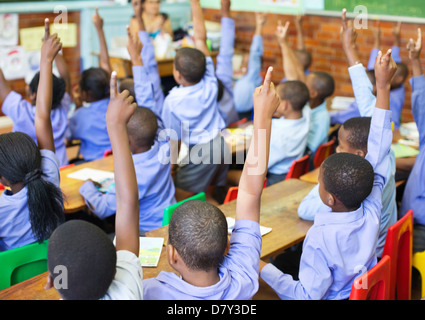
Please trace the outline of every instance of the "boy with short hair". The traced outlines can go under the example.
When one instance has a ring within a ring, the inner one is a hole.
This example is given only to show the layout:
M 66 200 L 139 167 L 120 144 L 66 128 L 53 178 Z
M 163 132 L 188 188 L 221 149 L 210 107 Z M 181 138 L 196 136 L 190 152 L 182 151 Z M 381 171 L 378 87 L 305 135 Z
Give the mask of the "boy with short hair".
M 309 99 L 309 92 L 307 86 L 301 81 L 296 80 L 294 81 L 287 81 L 279 84 L 276 89 L 278 95 L 280 99 L 280 103 L 272 122 L 272 127 L 270 147 L 270 155 L 267 179 L 267 185 L 269 186 L 285 179 L 293 161 L 302 157 L 306 148 L 309 129 L 309 124 L 302 111 Z
M 137 106 L 127 91 L 117 94 L 116 72 L 113 72 L 111 79 L 111 97 L 106 118 L 113 152 L 115 180 L 117 195 L 116 234 L 116 248 L 112 243 L 111 239 L 99 228 L 83 220 L 71 220 L 58 227 L 50 238 L 47 257 L 49 274 L 47 288 L 55 287 L 63 299 L 71 300 L 96 299 L 114 300 L 123 299 L 143 299 L 142 278 L 142 268 L 138 257 L 139 251 L 139 232 L 138 228 L 139 212 L 138 191 L 136 178 L 127 135 L 127 124 Z M 63 272 L 67 272 L 67 286 L 61 286 L 63 279 Z
M 384 55 L 380 52 L 377 58 L 375 69 L 377 84 L 377 102 L 372 119 L 366 158 L 350 153 L 336 153 L 327 158 L 320 167 L 319 180 L 319 195 L 324 204 L 332 208 L 331 212 L 318 211 L 313 225 L 307 233 L 303 244 L 298 281 L 294 281 L 291 276 L 283 273 L 272 265 L 261 262 L 260 275 L 277 293 L 281 299 L 345 299 L 349 297 L 354 279 L 359 275 L 359 271 L 369 270 L 377 263 L 376 250 L 382 204 L 382 190 L 386 181 L 385 175 L 389 164 L 389 152 L 392 140 L 391 113 L 389 109 L 389 95 L 391 79 L 395 72 L 396 66 L 389 51 Z
M 195 200 L 185 202 L 174 211 L 169 226 L 169 240 L 167 246 L 167 255 L 169 263 L 181 276 L 177 276 L 174 272 L 161 272 L 156 278 L 145 279 L 143 283 L 145 299 L 251 299 L 258 289 L 258 268 L 261 249 L 261 235 L 259 227 L 261 196 L 266 175 L 270 141 L 271 119 L 279 103 L 279 99 L 271 82 L 271 67 L 269 69 L 263 86 L 256 89 L 254 96 L 254 130 L 240 182 L 236 208 L 236 223 L 230 239 L 230 249 L 224 256 L 227 246 L 227 224 L 224 214 L 216 207 L 209 203 Z
M 210 186 L 223 187 L 226 183 L 227 173 L 231 159 L 230 150 L 221 134 L 221 130 L 225 128 L 225 123 L 219 112 L 217 97 L 218 87 L 212 59 L 206 43 L 206 32 L 202 9 L 198 0 L 191 0 L 194 29 L 195 48 L 183 47 L 177 51 L 174 61 L 174 77 L 179 86 L 172 89 L 165 99 L 161 116 L 165 128 L 169 132 L 172 145 L 172 168 L 177 171 L 175 176 L 176 200 L 179 201 L 200 192 L 207 192 Z M 177 169 L 177 160 L 178 152 L 175 152 L 175 144 L 179 147 L 181 142 L 189 148 L 189 159 L 185 158 L 182 165 Z

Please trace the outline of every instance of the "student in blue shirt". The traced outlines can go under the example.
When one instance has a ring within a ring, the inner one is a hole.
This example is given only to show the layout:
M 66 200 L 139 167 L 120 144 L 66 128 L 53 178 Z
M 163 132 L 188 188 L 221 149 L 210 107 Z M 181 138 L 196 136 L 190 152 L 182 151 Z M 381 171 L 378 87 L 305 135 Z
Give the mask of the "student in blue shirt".
M 8 187 L 0 196 L 0 251 L 8 250 L 35 242 L 41 242 L 49 238 L 52 232 L 65 220 L 62 195 L 60 188 L 59 162 L 55 154 L 55 147 L 51 119 L 52 95 L 52 64 L 62 45 L 56 34 L 49 36 L 49 24 L 47 19 L 45 23 L 45 36 L 41 50 L 40 77 L 35 109 L 34 124 L 38 147 L 31 137 L 24 133 L 14 132 L 0 135 L 0 183 Z
M 307 86 L 302 82 L 298 80 L 287 81 L 278 85 L 276 89 L 280 99 L 280 103 L 275 116 L 272 121 L 272 127 L 270 147 L 270 156 L 267 177 L 267 185 L 269 186 L 285 179 L 293 161 L 302 157 L 306 148 L 309 129 L 309 124 L 302 111 L 309 99 L 309 94 Z
M 256 87 L 258 87 L 262 82 L 262 78 L 260 74 L 262 66 L 263 48 L 263 37 L 262 39 L 263 26 L 266 21 L 264 13 L 255 12 L 256 24 L 254 34 L 252 40 L 248 57 L 248 65 L 245 74 L 239 79 L 235 81 L 234 88 L 234 103 L 240 119 L 246 118 L 251 120 L 252 116 L 253 104 L 252 95 Z
M 276 35 L 281 49 L 285 74 L 287 81 L 294 80 L 299 80 L 305 82 L 309 90 L 310 98 L 308 103 L 303 110 L 304 116 L 308 119 L 310 126 L 307 143 L 306 153 L 315 153 L 319 145 L 328 141 L 328 134 L 330 126 L 330 118 L 329 113 L 326 107 L 326 99 L 333 94 L 335 86 L 334 79 L 328 73 L 322 72 L 310 72 L 306 77 L 302 63 L 297 57 L 294 51 L 288 43 L 287 38 L 289 23 L 288 21 L 283 27 L 280 20 L 276 30 Z
M 76 110 L 69 120 L 69 127 L 66 135 L 67 141 L 80 140 L 80 153 L 84 161 L 90 161 L 102 158 L 105 152 L 110 150 L 111 148 L 106 126 L 105 116 L 109 102 L 109 80 L 111 72 L 111 68 L 103 30 L 103 21 L 96 9 L 96 13 L 92 18 L 98 34 L 100 45 L 100 59 L 98 68 L 93 67 L 83 71 L 80 78 L 79 83 L 80 98 L 84 105 L 78 106 Z
M 68 127 L 68 114 L 71 103 L 71 99 L 69 93 L 70 82 L 68 69 L 65 61 L 62 55 L 58 54 L 55 60 L 59 71 L 60 77 L 53 75 L 53 90 L 51 118 L 54 131 L 53 130 L 56 154 L 59 160 L 60 166 L 64 166 L 68 164 L 68 156 L 66 150 L 65 134 Z M 0 85 L 3 89 L 0 98 L 3 102 L 1 111 L 13 121 L 13 132 L 22 132 L 28 134 L 37 143 L 34 126 L 35 110 L 35 105 L 39 80 L 39 72 L 35 74 L 30 83 L 26 86 L 27 96 L 31 101 L 31 103 L 16 92 L 11 90 L 0 68 Z
M 413 252 L 425 251 L 425 178 L 425 88 L 425 80 L 420 59 L 420 55 L 422 47 L 422 38 L 421 29 L 418 28 L 418 36 L 416 41 L 410 40 L 408 44 L 409 57 L 412 66 L 413 78 L 411 79 L 412 91 L 411 101 L 412 107 L 412 113 L 418 128 L 419 134 L 419 153 L 416 157 L 414 165 L 407 181 L 402 200 L 399 213 L 400 217 L 405 215 L 408 210 L 413 210 L 414 223 L 413 238 Z
M 131 155 L 127 130 L 127 124 L 137 107 L 127 89 L 118 95 L 116 79 L 116 72 L 112 72 L 110 87 L 110 102 L 106 117 L 113 153 L 115 182 L 117 193 L 117 212 L 115 222 L 115 245 L 104 231 L 93 224 L 79 219 L 73 219 L 66 222 L 56 229 L 50 238 L 47 255 L 48 275 L 46 289 L 55 288 L 63 300 L 143 300 L 142 280 L 143 276 L 142 268 L 139 258 L 139 232 L 138 228 L 139 208 L 136 176 Z
M 377 82 L 377 104 L 372 117 L 368 145 L 368 153 L 365 158 L 349 153 L 336 153 L 327 158 L 320 167 L 319 180 L 319 194 L 322 201 L 333 210 L 329 211 L 321 211 L 316 214 L 313 226 L 308 231 L 304 242 L 300 261 L 299 280 L 295 281 L 291 276 L 283 273 L 271 264 L 260 263 L 260 277 L 274 289 L 281 299 L 318 299 L 337 300 L 349 298 L 354 279 L 362 272 L 369 270 L 377 263 L 376 250 L 382 204 L 382 190 L 386 180 L 385 176 L 389 162 L 388 155 L 392 142 L 391 112 L 389 108 L 389 92 L 390 82 L 397 66 L 391 58 L 391 51 L 385 54 L 379 53 L 376 62 L 375 71 Z
M 133 70 L 140 69 L 135 74 L 145 74 L 142 79 L 135 77 L 136 100 L 140 107 L 135 110 L 127 125 L 129 140 L 138 184 L 140 213 L 139 228 L 142 233 L 161 227 L 164 208 L 175 203 L 175 189 L 171 174 L 171 167 L 169 161 L 169 143 L 158 141 L 157 136 L 159 120 L 153 111 L 155 106 L 151 84 L 148 80 L 147 69 L 143 64 L 142 57 L 142 45 L 140 41 L 132 36 L 128 29 L 129 42 L 127 46 L 133 66 Z M 92 181 L 88 181 L 81 186 L 80 193 L 93 213 L 103 220 L 116 213 L 116 193 L 115 188 L 106 193 L 100 192 Z
M 271 82 L 272 67 L 268 69 L 265 79 L 264 85 L 256 90 L 254 94 L 254 123 L 253 136 L 240 181 L 236 209 L 236 223 L 229 242 L 226 219 L 223 213 L 215 206 L 205 201 L 190 200 L 184 203 L 175 210 L 170 221 L 167 248 L 167 256 L 169 264 L 179 275 L 173 272 L 161 272 L 157 277 L 143 280 L 144 300 L 186 300 L 190 299 L 217 300 L 238 300 L 251 299 L 258 290 L 258 270 L 261 251 L 261 235 L 259 227 L 261 197 L 268 163 L 272 117 L 279 103 L 279 99 Z
M 216 70 L 216 74 L 218 82 L 218 93 L 219 111 L 227 126 L 239 120 L 239 117 L 234 105 L 233 82 L 233 63 L 232 61 L 234 53 L 235 27 L 234 21 L 231 17 L 230 8 L 230 0 L 221 0 L 221 7 L 222 16 L 221 21 L 221 37 L 219 53 L 217 56 Z
M 225 128 L 225 123 L 219 112 L 217 99 L 218 87 L 213 62 L 206 44 L 206 32 L 202 10 L 198 0 L 191 1 L 194 29 L 195 48 L 184 47 L 178 50 L 175 57 L 173 75 L 179 86 L 173 88 L 165 98 L 161 117 L 168 132 L 171 145 L 173 173 L 175 172 L 176 200 L 180 201 L 200 192 L 205 192 L 209 195 L 208 189 L 213 186 L 221 188 L 226 184 L 227 174 L 231 160 L 230 150 L 221 134 L 221 130 Z M 177 165 L 178 152 L 174 152 L 183 144 L 189 147 L 188 157 L 181 164 Z

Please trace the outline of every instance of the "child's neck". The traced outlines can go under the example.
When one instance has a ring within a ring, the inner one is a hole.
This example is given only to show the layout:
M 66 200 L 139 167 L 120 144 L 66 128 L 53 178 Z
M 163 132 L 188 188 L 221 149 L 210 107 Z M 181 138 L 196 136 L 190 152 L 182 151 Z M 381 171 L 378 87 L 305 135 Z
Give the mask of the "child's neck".
M 283 115 L 284 118 L 290 120 L 288 119 L 292 119 L 294 120 L 302 118 L 302 112 L 300 111 L 296 111 L 290 110 L 286 112 Z
M 220 278 L 216 269 L 208 271 L 197 271 L 189 270 L 183 274 L 184 273 L 181 273 L 182 279 L 186 282 L 192 285 L 199 287 L 206 287 L 211 286 L 217 283 L 220 279 Z
M 323 99 L 315 98 L 311 99 L 309 101 L 310 108 L 313 109 L 321 105 L 324 101 Z
M 351 209 L 353 208 L 348 208 L 341 203 L 338 203 L 330 209 L 332 209 L 332 212 L 348 212 L 355 211 L 359 208 Z

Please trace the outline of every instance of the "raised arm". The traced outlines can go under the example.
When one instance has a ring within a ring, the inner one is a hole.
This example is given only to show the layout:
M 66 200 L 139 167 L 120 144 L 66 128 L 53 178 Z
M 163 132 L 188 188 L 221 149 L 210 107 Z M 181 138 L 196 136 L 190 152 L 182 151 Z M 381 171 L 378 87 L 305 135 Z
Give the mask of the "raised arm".
M 283 27 L 281 21 L 278 21 L 278 25 L 276 31 L 277 39 L 281 49 L 283 62 L 283 67 L 286 79 L 289 80 L 296 80 L 305 81 L 305 76 L 302 63 L 296 56 L 294 51 L 288 43 L 287 38 L 288 30 L 290 22 L 288 20 Z
M 118 95 L 116 73 L 114 71 L 111 76 L 110 91 L 110 101 L 106 116 L 107 128 L 113 152 L 114 168 L 115 184 L 117 208 L 115 225 L 116 241 L 116 250 L 127 250 L 134 253 L 137 257 L 139 254 L 139 212 L 138 189 L 134 165 L 130 150 L 127 129 L 127 124 L 134 112 L 137 105 L 126 89 Z
M 268 166 L 271 127 L 272 117 L 279 104 L 279 98 L 276 93 L 274 85 L 271 81 L 273 68 L 269 67 L 262 86 L 257 87 L 253 95 L 254 107 L 254 128 L 250 146 L 240 179 L 239 188 L 237 199 L 236 219 L 252 220 L 259 222 L 260 216 L 260 201 Z
M 100 50 L 99 67 L 107 71 L 109 75 L 111 74 L 112 70 L 110 63 L 108 50 L 104 33 L 103 28 L 103 20 L 101 16 L 99 15 L 98 8 L 95 8 L 96 11 L 92 18 L 92 20 L 98 35 Z
M 348 63 L 350 67 L 359 63 L 360 63 L 356 41 L 357 37 L 357 33 L 353 25 L 351 20 L 347 20 L 346 13 L 346 9 L 343 9 L 342 14 L 342 20 L 341 35 L 342 47 L 345 54 L 347 58 Z
M 62 54 L 58 53 L 55 59 L 56 65 L 57 68 L 61 78 L 65 81 L 65 90 L 69 95 L 71 91 L 71 79 L 69 69 L 67 64 Z
M 409 60 L 411 61 L 412 67 L 412 74 L 414 78 L 419 76 L 423 74 L 422 65 L 420 60 L 420 56 L 422 45 L 422 39 L 421 30 L 422 29 L 418 28 L 417 33 L 417 40 L 410 39 L 407 45 L 407 49 L 409 53 Z
M 204 21 L 204 18 L 201 6 L 199 0 L 190 0 L 191 5 L 193 22 L 194 36 L 195 48 L 203 52 L 206 57 L 211 55 L 206 43 L 207 37 L 206 29 Z
M 62 46 L 57 34 L 50 35 L 49 30 L 49 20 L 45 19 L 45 34 L 43 44 L 41 49 L 40 72 L 39 86 L 37 92 L 36 105 L 34 121 L 35 131 L 39 149 L 46 149 L 55 152 L 55 147 L 53 135 L 53 131 L 51 121 L 52 93 L 52 65 L 55 58 Z
M 297 34 L 296 32 L 297 38 L 297 50 L 305 50 L 305 46 L 304 35 L 302 29 L 302 21 L 303 17 L 300 15 L 296 15 L 294 19 L 294 21 L 296 28 Z

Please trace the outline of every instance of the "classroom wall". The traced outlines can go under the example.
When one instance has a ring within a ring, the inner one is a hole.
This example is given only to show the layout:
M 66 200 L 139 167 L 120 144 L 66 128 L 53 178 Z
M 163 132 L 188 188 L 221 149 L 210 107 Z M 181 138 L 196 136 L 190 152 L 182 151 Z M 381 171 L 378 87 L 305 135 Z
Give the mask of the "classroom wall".
M 77 23 L 77 46 L 72 48 L 64 48 L 62 49 L 64 57 L 67 63 L 70 70 L 71 80 L 72 86 L 78 83 L 80 71 L 80 11 L 68 11 L 68 23 Z M 57 14 L 52 12 L 38 13 L 19 13 L 19 29 L 26 28 L 44 26 L 44 18 L 49 18 L 50 21 L 54 21 Z M 19 79 L 10 81 L 11 89 L 21 94 L 25 97 L 25 83 L 24 79 Z M 0 99 L 0 106 L 3 102 Z M 0 115 L 4 115 L 1 113 L 0 111 Z
M 354 96 L 347 68 L 347 63 L 341 45 L 339 36 L 341 21 L 340 17 L 329 17 L 309 15 L 304 17 L 303 24 L 306 46 L 313 56 L 312 70 L 329 72 L 335 78 L 336 88 L 334 95 L 343 96 Z M 264 55 L 263 60 L 263 72 L 270 65 L 274 67 L 273 81 L 278 82 L 284 75 L 280 48 L 277 43 L 274 34 L 279 18 L 283 23 L 287 20 L 293 21 L 293 15 L 268 14 L 266 23 L 263 30 Z M 248 53 L 255 27 L 255 15 L 251 12 L 232 11 L 236 26 L 236 39 L 235 48 Z M 357 42 L 361 60 L 366 66 L 373 44 L 373 35 L 371 29 L 358 30 Z M 401 31 L 401 56 L 403 61 L 408 62 L 408 56 L 405 48 L 409 38 L 417 39 L 417 28 L 421 27 L 425 32 L 425 25 L 403 23 Z M 382 49 L 387 50 L 393 44 L 392 29 L 395 23 L 380 21 Z M 411 87 L 407 80 L 405 85 L 406 89 L 406 100 L 402 116 L 404 122 L 413 121 L 410 108 Z M 215 9 L 204 9 L 205 20 L 220 22 L 220 11 Z M 295 26 L 290 27 L 290 40 L 295 48 Z M 423 55 L 423 64 L 425 68 L 425 56 Z

